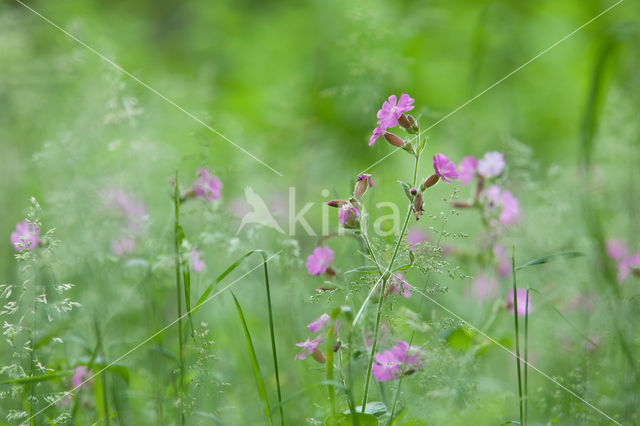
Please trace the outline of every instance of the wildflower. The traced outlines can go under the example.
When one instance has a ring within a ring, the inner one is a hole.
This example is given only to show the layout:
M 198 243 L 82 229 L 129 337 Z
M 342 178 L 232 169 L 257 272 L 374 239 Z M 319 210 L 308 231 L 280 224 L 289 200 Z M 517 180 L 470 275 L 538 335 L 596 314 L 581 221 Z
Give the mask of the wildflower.
M 455 164 L 442 154 L 437 154 L 433 156 L 433 165 L 436 175 L 443 179 L 446 182 L 450 184 L 453 183 L 448 179 L 457 179 L 459 176 Z
M 618 271 L 617 278 L 619 283 L 622 284 L 628 277 L 632 272 L 640 276 L 640 251 L 633 256 L 621 262 L 618 266 Z
M 221 198 L 221 191 L 223 186 L 220 180 L 216 176 L 212 175 L 208 169 L 199 168 L 196 173 L 197 177 L 192 186 L 192 190 L 197 197 L 202 197 L 209 201 L 215 200 Z
M 531 300 L 530 296 L 527 304 L 527 290 L 525 289 L 517 288 L 516 291 L 517 303 L 518 307 L 517 308 L 518 316 L 524 316 L 525 313 L 530 314 L 531 312 Z M 507 296 L 506 304 L 506 308 L 514 315 L 514 297 L 513 292 L 514 291 L 510 290 Z
M 34 225 L 25 220 L 16 225 L 15 231 L 11 233 L 10 237 L 11 243 L 16 251 L 20 252 L 26 249 L 31 250 L 41 243 L 39 238 L 40 230 Z
M 397 341 L 396 345 L 392 347 L 391 351 L 399 362 L 403 364 L 406 363 L 407 368 L 414 369 L 421 368 L 421 362 L 419 354 L 409 356 L 410 352 L 415 352 L 419 350 L 419 348 L 414 346 L 410 346 L 407 342 L 403 341 Z
M 122 236 L 117 239 L 112 241 L 110 247 L 111 251 L 115 256 L 120 257 L 133 252 L 135 247 L 135 241 L 128 237 Z
M 313 322 L 308 324 L 307 326 L 312 333 L 318 332 L 328 327 L 330 320 L 330 316 L 324 312 L 317 320 Z M 334 325 L 334 333 L 336 336 L 340 326 L 340 322 L 336 321 Z
M 294 360 L 302 360 L 306 359 L 311 354 L 318 362 L 322 363 L 326 362 L 324 356 L 316 347 L 325 342 L 319 336 L 312 340 L 308 337 L 305 342 L 296 343 L 296 346 L 303 348 L 299 354 L 295 356 Z
M 413 228 L 408 230 L 406 240 L 409 244 L 411 249 L 415 249 L 418 244 L 423 243 L 428 241 L 428 235 L 421 229 L 417 228 Z
M 385 382 L 398 379 L 401 373 L 401 366 L 399 361 L 395 354 L 390 351 L 385 351 L 380 354 L 375 354 L 371 372 L 374 377 L 380 382 Z
M 520 211 L 519 204 L 517 200 L 510 191 L 504 190 L 501 195 L 502 207 L 502 211 L 499 217 L 499 222 L 504 225 L 515 224 L 520 218 Z
M 606 241 L 606 251 L 607 255 L 610 259 L 614 261 L 619 262 L 626 258 L 628 255 L 627 248 L 625 242 L 620 239 L 610 239 Z
M 423 207 L 424 203 L 422 193 L 416 191 L 417 193 L 413 202 L 413 207 L 416 221 L 419 220 L 420 216 L 422 216 L 424 212 L 424 208 Z
M 477 162 L 477 171 L 479 175 L 485 178 L 490 178 L 495 177 L 501 174 L 504 169 L 506 163 L 503 154 L 498 152 L 493 151 L 491 152 L 487 152 L 482 159 Z
M 140 231 L 147 217 L 147 212 L 144 204 L 135 200 L 135 199 L 122 188 L 109 188 L 101 193 L 107 205 L 120 211 L 127 223 L 127 231 L 132 234 L 138 234 Z
M 194 247 L 191 251 L 190 256 L 191 254 L 191 264 L 192 268 L 195 273 L 199 273 L 204 269 L 205 265 L 204 261 L 200 258 L 201 253 Z
M 392 274 L 389 281 L 389 285 L 388 289 L 387 294 L 393 293 L 398 295 L 402 295 L 403 297 L 408 298 L 411 296 L 410 286 L 404 278 L 402 274 L 398 273 L 396 274 Z
M 497 261 L 498 265 L 498 273 L 503 277 L 508 277 L 511 271 L 512 266 L 511 261 L 507 255 L 505 248 L 501 246 L 496 244 L 493 248 L 493 254 Z
M 494 276 L 488 276 L 484 273 L 477 276 L 474 280 L 471 288 L 473 297 L 474 297 L 478 300 L 485 300 L 493 297 L 496 295 L 498 288 L 498 283 Z
M 382 136 L 385 132 L 384 128 L 380 127 L 382 126 L 377 126 L 373 131 L 371 138 L 370 136 L 369 146 L 373 146 L 378 138 Z
M 364 195 L 368 188 L 373 186 L 371 175 L 367 174 L 363 174 L 357 178 L 357 182 L 354 190 L 354 194 L 355 198 L 360 198 Z
M 346 228 L 350 228 L 353 229 L 358 227 L 358 221 L 359 213 L 357 209 L 349 204 L 345 204 L 338 212 L 338 220 L 340 224 Z
M 327 270 L 333 262 L 335 257 L 333 251 L 329 247 L 325 246 L 315 248 L 312 254 L 307 257 L 306 265 L 309 274 L 318 276 L 326 272 Z
M 91 375 L 94 373 L 85 366 L 77 366 L 74 371 L 72 378 L 72 383 L 73 389 L 81 388 L 87 385 L 87 383 L 84 383 L 87 378 L 92 376 Z
M 415 107 L 412 105 L 414 101 L 408 94 L 402 93 L 398 102 L 396 95 L 389 96 L 388 100 L 384 102 L 381 109 L 377 113 L 378 123 L 383 129 L 395 127 L 398 125 L 398 120 L 402 114 L 411 110 Z
M 459 182 L 463 185 L 467 185 L 471 183 L 475 176 L 478 166 L 478 162 L 476 158 L 472 156 L 468 156 L 463 158 L 459 164 L 458 168 L 459 174 Z

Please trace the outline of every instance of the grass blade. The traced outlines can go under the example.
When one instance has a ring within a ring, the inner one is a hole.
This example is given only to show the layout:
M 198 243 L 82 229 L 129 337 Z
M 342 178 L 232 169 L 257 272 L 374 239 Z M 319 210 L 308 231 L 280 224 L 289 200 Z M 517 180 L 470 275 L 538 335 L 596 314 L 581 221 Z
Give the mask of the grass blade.
M 268 424 L 272 426 L 271 411 L 264 382 L 261 376 L 258 361 L 249 331 L 245 319 L 242 309 L 236 297 L 232 291 L 232 296 L 234 300 L 241 323 L 250 360 L 259 395 L 265 406 L 265 414 Z
M 583 257 L 584 255 L 583 253 L 575 251 L 568 251 L 564 252 L 552 254 L 533 260 L 517 267 L 514 269 L 517 271 L 527 267 L 548 263 L 555 260 L 563 259 L 570 259 L 578 257 Z
M 520 423 L 522 426 L 524 423 L 523 396 L 522 391 L 523 393 L 521 370 L 519 335 L 518 313 L 517 290 L 516 276 L 515 257 L 515 246 L 513 246 L 512 257 L 512 267 L 513 287 L 514 309 L 515 340 L 517 368 L 518 389 L 519 401 Z M 525 311 L 529 307 L 525 305 Z

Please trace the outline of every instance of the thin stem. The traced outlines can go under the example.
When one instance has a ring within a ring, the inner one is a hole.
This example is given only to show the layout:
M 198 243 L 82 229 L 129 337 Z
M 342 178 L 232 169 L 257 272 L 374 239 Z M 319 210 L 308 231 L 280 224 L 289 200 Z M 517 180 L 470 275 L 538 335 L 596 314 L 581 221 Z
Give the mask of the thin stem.
M 184 371 L 183 348 L 182 318 L 181 295 L 181 268 L 180 239 L 179 208 L 180 202 L 179 191 L 178 174 L 177 171 L 175 176 L 174 199 L 174 217 L 175 215 L 174 230 L 175 258 L 176 282 L 176 297 L 178 320 L 179 354 L 179 374 L 178 397 L 178 405 L 180 424 L 185 425 L 185 420 L 183 408 L 184 388 Z
M 524 424 L 527 425 L 528 409 L 528 331 L 529 309 L 528 311 L 529 303 L 529 297 L 530 293 L 528 287 L 526 293 L 526 298 L 525 307 L 527 308 L 525 311 L 525 318 L 524 341 L 524 405 Z
M 514 309 L 514 313 L 515 335 L 517 370 L 519 404 L 520 418 L 520 424 L 523 425 L 524 423 L 523 402 L 522 391 L 521 363 L 519 339 L 518 309 L 517 294 L 515 260 L 515 246 L 514 244 L 512 254 L 512 267 L 513 287 Z M 527 306 L 525 304 L 525 311 L 527 310 Z
M 392 271 L 399 249 L 404 237 L 412 211 L 413 206 L 411 202 L 399 237 L 395 246 L 391 259 L 387 268 L 383 275 L 383 279 L 376 317 L 372 346 L 368 364 L 363 397 L 362 402 L 362 408 L 361 412 L 364 413 L 366 408 L 372 367 L 377 346 L 380 323 L 386 287 Z M 413 177 L 413 186 L 416 185 L 420 154 L 418 153 L 415 158 L 414 172 Z
M 34 287 L 33 310 L 33 328 L 31 333 L 30 350 L 30 377 L 34 377 L 34 366 L 36 358 L 35 353 L 35 341 L 37 337 L 37 309 L 38 287 L 38 268 L 37 263 L 35 259 L 32 266 L 34 270 Z M 31 419 L 31 425 L 36 426 L 36 416 L 32 415 L 33 411 L 32 404 L 36 401 L 35 390 L 35 385 L 33 382 L 30 386 L 30 400 L 28 404 L 29 410 L 29 415 Z
M 333 382 L 334 378 L 334 354 L 333 350 L 334 342 L 334 332 L 336 317 L 340 311 L 337 310 L 332 313 L 327 331 L 326 342 L 327 340 L 326 353 L 326 374 L 327 382 Z M 332 385 L 328 385 L 328 390 L 331 409 L 331 424 L 335 424 L 337 421 L 337 411 L 335 397 L 335 390 Z

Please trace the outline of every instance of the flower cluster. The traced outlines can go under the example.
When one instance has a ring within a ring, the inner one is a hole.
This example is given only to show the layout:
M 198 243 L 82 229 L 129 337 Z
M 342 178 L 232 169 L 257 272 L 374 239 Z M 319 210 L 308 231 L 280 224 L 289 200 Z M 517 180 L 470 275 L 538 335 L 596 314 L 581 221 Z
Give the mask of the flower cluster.
M 360 202 L 360 201 L 365 194 L 368 188 L 373 187 L 373 183 L 371 175 L 367 174 L 363 174 L 358 177 L 354 188 L 353 197 L 348 200 L 333 200 L 328 202 L 327 205 L 331 207 L 338 208 L 337 218 L 340 225 L 346 229 L 358 229 L 360 226 L 360 212 L 362 208 Z
M 640 278 L 640 252 L 638 252 L 633 255 L 628 255 L 629 251 L 624 241 L 617 239 L 611 239 L 606 242 L 606 252 L 608 257 L 617 264 L 618 271 L 617 272 L 617 278 L 619 283 L 621 284 L 627 280 L 627 279 L 632 273 Z
M 220 180 L 215 176 L 206 168 L 198 168 L 196 174 L 197 178 L 192 185 L 192 194 L 196 197 L 201 197 L 208 201 L 216 200 L 221 198 L 221 193 L 223 186 Z
M 293 359 L 298 360 L 303 360 L 310 356 L 311 356 L 317 361 L 321 363 L 325 363 L 325 358 L 321 351 L 317 347 L 324 342 L 322 339 L 322 335 L 319 335 L 312 340 L 309 336 L 305 342 L 296 343 L 296 346 L 301 347 L 302 351 Z M 308 324 L 307 327 L 313 333 L 319 333 L 328 329 L 330 321 L 330 317 L 327 313 L 323 313 L 318 319 Z M 340 325 L 340 322 L 336 320 L 333 329 L 334 335 L 337 336 Z M 339 349 L 339 345 L 334 348 L 335 352 Z
M 387 129 L 396 127 L 400 124 L 404 128 L 415 133 L 417 126 L 414 118 L 403 114 L 415 108 L 413 105 L 414 100 L 408 94 L 402 93 L 399 100 L 395 95 L 389 96 L 388 100 L 384 102 L 381 108 L 377 113 L 377 125 L 373 132 L 369 142 L 369 146 L 373 146 L 379 137 L 385 137 L 390 144 L 399 147 L 403 147 L 406 143 L 393 134 L 385 132 Z
M 42 242 L 39 240 L 40 230 L 35 225 L 30 223 L 26 219 L 16 225 L 15 231 L 11 233 L 10 238 L 12 245 L 16 251 L 21 252 L 24 250 L 32 250 Z
M 381 353 L 376 353 L 374 357 L 374 362 L 372 365 L 371 373 L 378 381 L 383 382 L 400 379 L 403 369 L 405 375 L 411 374 L 417 370 L 422 368 L 422 361 L 419 353 L 420 349 L 410 345 L 406 342 L 402 341 L 398 341 L 394 347 Z

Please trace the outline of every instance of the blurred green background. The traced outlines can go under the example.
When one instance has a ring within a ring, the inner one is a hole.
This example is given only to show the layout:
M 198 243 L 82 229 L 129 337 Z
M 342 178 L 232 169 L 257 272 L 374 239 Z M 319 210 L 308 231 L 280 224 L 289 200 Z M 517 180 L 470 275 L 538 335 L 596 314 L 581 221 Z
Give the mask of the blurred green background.
M 151 218 L 145 250 L 148 260 L 171 252 L 170 179 L 177 170 L 185 186 L 194 178 L 196 167 L 207 166 L 224 182 L 223 204 L 204 213 L 187 209 L 187 234 L 199 234 L 209 269 L 217 275 L 245 248 L 288 249 L 292 258 L 277 265 L 274 280 L 281 282 L 278 319 L 282 327 L 283 359 L 291 360 L 296 350 L 292 343 L 304 340 L 304 327 L 290 324 L 306 324 L 328 308 L 320 306 L 310 315 L 304 302 L 318 283 L 304 273 L 303 260 L 318 242 L 298 228 L 298 241 L 280 241 L 267 231 L 235 237 L 236 221 L 225 209 L 249 186 L 286 212 L 287 188 L 295 186 L 297 206 L 316 201 L 306 219 L 316 227 L 321 222 L 321 201 L 349 194 L 356 174 L 392 151 L 382 139 L 371 149 L 367 145 L 377 110 L 389 94 L 406 92 L 416 99 L 416 113 L 424 128 L 439 120 L 613 4 L 602 0 L 524 1 L 455 0 L 451 1 L 336 1 L 204 1 L 32 1 L 28 5 L 280 172 L 279 176 L 122 73 L 18 3 L 8 0 L 0 2 L 0 195 L 0 268 L 3 282 L 20 281 L 8 236 L 27 211 L 29 196 L 35 196 L 43 206 L 44 228 L 57 227 L 60 263 L 67 280 L 77 284 L 76 297 L 94 317 L 107 310 L 115 322 L 106 333 L 114 357 L 173 317 L 170 273 L 154 294 L 145 296 L 144 278 L 127 275 L 108 255 L 110 229 L 98 207 L 101 190 L 112 185 L 124 187 L 146 203 Z M 593 249 L 593 237 L 583 219 L 583 199 L 589 199 L 608 236 L 621 236 L 637 249 L 640 226 L 637 221 L 639 169 L 640 56 L 638 38 L 639 3 L 627 0 L 429 131 L 429 153 L 442 152 L 457 162 L 464 156 L 498 150 L 506 153 L 511 187 L 521 201 L 524 221 L 508 241 L 518 245 L 522 261 L 562 249 Z M 216 381 L 232 383 L 225 404 L 259 403 L 248 370 L 225 357 L 245 356 L 231 299 L 227 296 L 208 317 L 222 321 L 215 328 L 217 356 L 239 370 Z M 404 202 L 395 179 L 409 180 L 410 159 L 399 152 L 373 168 L 375 201 Z M 531 279 L 536 285 L 550 285 L 562 295 L 565 282 L 581 290 L 589 281 L 591 262 L 579 259 L 572 268 L 552 269 Z M 259 276 L 239 292 L 254 330 L 265 328 L 263 301 L 253 300 L 251 286 L 262 286 Z M 484 407 L 487 425 L 513 418 L 517 404 L 497 398 Z M 303 386 L 308 365 L 295 365 L 283 374 L 287 394 Z M 453 221 L 452 230 L 478 237 L 478 218 L 466 213 Z M 157 298 L 165 317 L 134 331 L 152 298 Z M 470 417 L 448 418 L 453 408 L 433 414 L 433 424 L 467 424 Z M 292 404 L 292 418 L 300 422 L 316 409 L 310 396 L 306 405 Z M 439 213 L 452 189 L 440 185 L 428 210 Z M 446 303 L 463 311 L 462 286 L 453 287 Z M 241 424 L 260 423 L 260 407 L 246 413 Z M 485 385 L 492 390 L 513 384 L 511 366 L 502 382 Z M 439 400 L 438 394 L 415 413 L 418 419 Z M 460 261 L 465 274 L 480 272 L 464 260 Z M 419 174 L 428 176 L 432 167 L 427 159 Z M 268 357 L 266 337 L 258 345 Z M 231 425 L 239 418 L 224 413 Z M 202 288 L 213 276 L 196 283 Z

